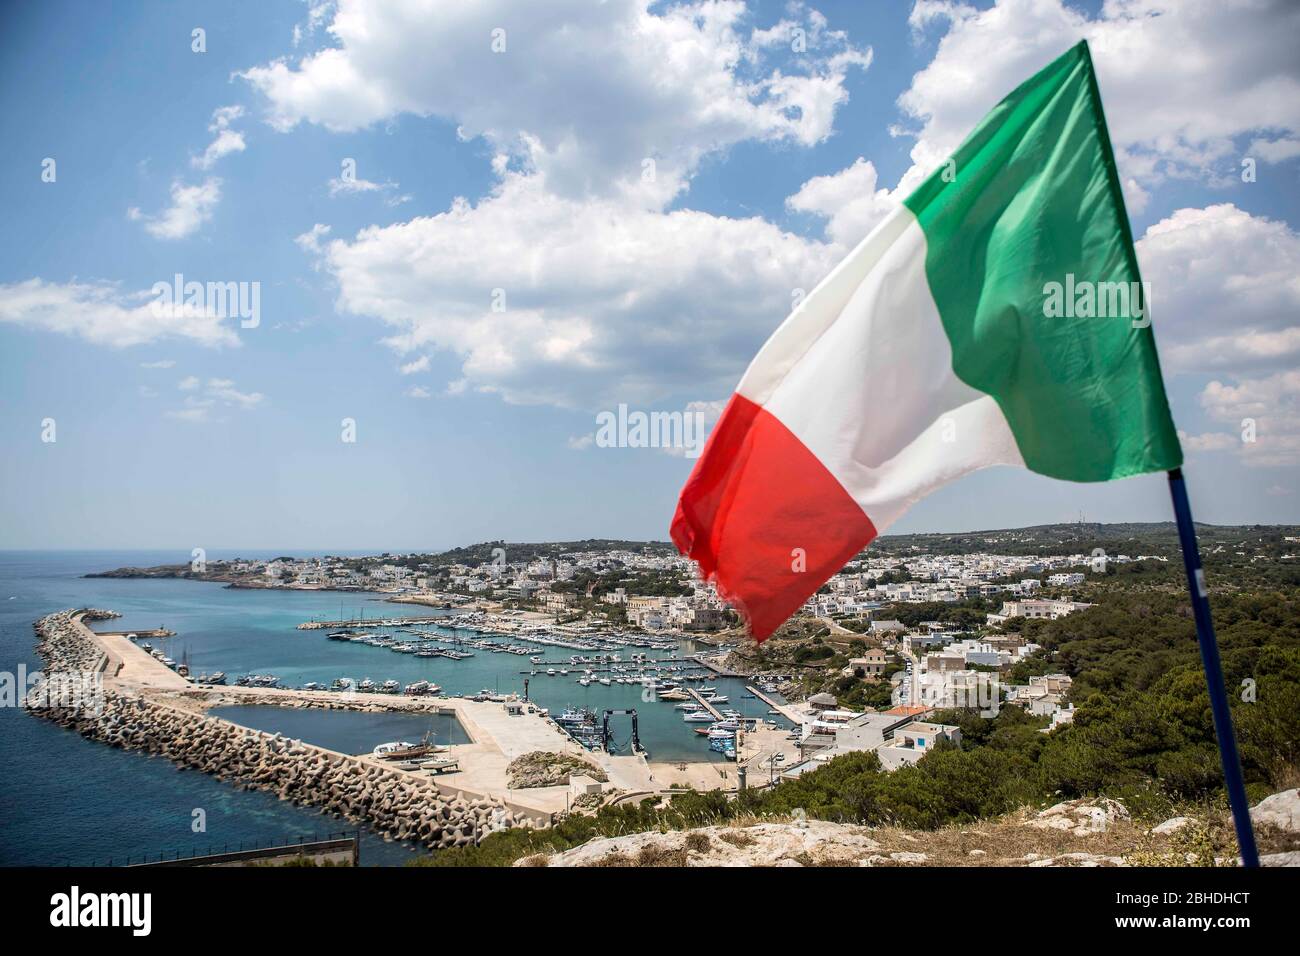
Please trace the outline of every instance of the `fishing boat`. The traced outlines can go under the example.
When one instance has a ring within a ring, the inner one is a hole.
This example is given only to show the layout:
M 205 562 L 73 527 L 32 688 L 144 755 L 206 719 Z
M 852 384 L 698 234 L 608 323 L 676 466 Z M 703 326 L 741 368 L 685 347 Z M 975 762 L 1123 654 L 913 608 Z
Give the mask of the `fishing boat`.
M 458 762 L 456 758 L 444 757 L 419 763 L 419 769 L 435 773 L 452 772 L 458 770 Z

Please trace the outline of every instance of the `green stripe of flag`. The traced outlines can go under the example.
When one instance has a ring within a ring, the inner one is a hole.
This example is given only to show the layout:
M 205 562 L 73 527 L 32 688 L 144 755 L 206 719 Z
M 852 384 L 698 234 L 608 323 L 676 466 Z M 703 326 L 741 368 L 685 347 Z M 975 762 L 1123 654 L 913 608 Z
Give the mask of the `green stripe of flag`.
M 1131 235 L 1088 47 L 1083 41 L 1010 94 L 980 124 L 952 156 L 905 201 L 927 235 L 927 278 L 952 348 L 954 372 L 963 382 L 995 398 L 1007 419 L 1028 468 L 1046 475 L 1077 481 L 1097 481 L 1179 466 L 1183 457 L 1168 407 L 1149 319 L 1143 317 L 1143 296 Z

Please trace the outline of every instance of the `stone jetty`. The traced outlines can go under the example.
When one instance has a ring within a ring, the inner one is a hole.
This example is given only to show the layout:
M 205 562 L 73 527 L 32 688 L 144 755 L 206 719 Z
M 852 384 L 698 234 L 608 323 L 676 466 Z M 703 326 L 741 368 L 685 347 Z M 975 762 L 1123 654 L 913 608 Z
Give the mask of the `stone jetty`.
M 36 621 L 37 646 L 46 666 L 46 680 L 58 679 L 58 675 L 95 673 L 111 678 L 99 684 L 95 697 L 70 703 L 34 688 L 28 698 L 28 710 L 92 739 L 117 747 L 154 754 L 243 787 L 275 792 L 280 798 L 336 814 L 397 839 L 416 841 L 433 850 L 469 844 L 493 831 L 525 823 L 502 802 L 493 798 L 471 799 L 444 797 L 429 779 L 225 721 L 113 688 L 111 679 L 114 663 L 81 626 L 79 616 L 103 620 L 111 611 L 61 611 Z

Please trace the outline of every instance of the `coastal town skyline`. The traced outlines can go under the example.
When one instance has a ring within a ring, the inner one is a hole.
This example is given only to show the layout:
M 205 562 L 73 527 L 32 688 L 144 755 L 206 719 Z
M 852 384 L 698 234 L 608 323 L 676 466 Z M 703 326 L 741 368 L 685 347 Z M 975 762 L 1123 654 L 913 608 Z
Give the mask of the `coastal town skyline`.
M 1300 73 L 1288 42 L 1297 14 L 1282 2 L 1235 11 L 1216 3 L 950 3 L 554 4 L 542 15 L 496 2 L 456 18 L 421 3 L 287 2 L 222 9 L 148 2 L 63 16 L 59 4 L 18 6 L 5 14 L 0 71 L 6 141 L 0 194 L 11 213 L 0 226 L 0 437 L 12 454 L 0 477 L 0 548 L 335 549 L 443 549 L 485 540 L 663 539 L 696 448 L 601 440 L 601 419 L 624 407 L 712 423 L 756 350 L 796 303 L 1018 82 L 1082 37 L 1091 41 L 1198 520 L 1221 525 L 1300 522 L 1300 308 L 1300 189 Z M 1076 521 L 1169 521 L 1171 514 L 1162 475 L 1084 486 L 997 467 L 951 484 L 919 504 L 891 531 L 963 531 Z M 592 72 L 609 77 L 605 96 L 590 89 Z

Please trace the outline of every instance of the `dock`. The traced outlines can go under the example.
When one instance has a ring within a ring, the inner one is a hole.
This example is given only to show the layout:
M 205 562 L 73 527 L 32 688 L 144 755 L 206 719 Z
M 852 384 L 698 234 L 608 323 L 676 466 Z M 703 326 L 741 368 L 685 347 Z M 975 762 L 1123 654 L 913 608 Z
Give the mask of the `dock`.
M 298 624 L 296 628 L 302 630 L 325 629 L 349 629 L 410 626 L 420 624 L 436 624 L 443 618 L 435 617 L 421 617 L 419 618 L 373 619 L 366 619 L 335 621 L 310 621 Z
M 154 629 L 107 631 L 99 631 L 95 633 L 105 636 L 127 637 L 159 639 L 175 636 L 176 632 L 162 627 Z
M 777 711 L 798 726 L 803 725 L 804 717 L 788 705 L 778 703 L 769 696 L 752 685 L 746 685 L 746 691 L 765 704 L 770 708 Z
M 691 655 L 690 659 L 695 661 L 718 676 L 725 677 L 745 677 L 749 675 L 727 669 L 716 662 L 706 657 L 702 654 Z
M 692 689 L 685 690 L 691 697 L 698 704 L 717 720 L 721 721 L 723 718 L 722 714 L 710 703 L 703 698 L 700 693 Z

